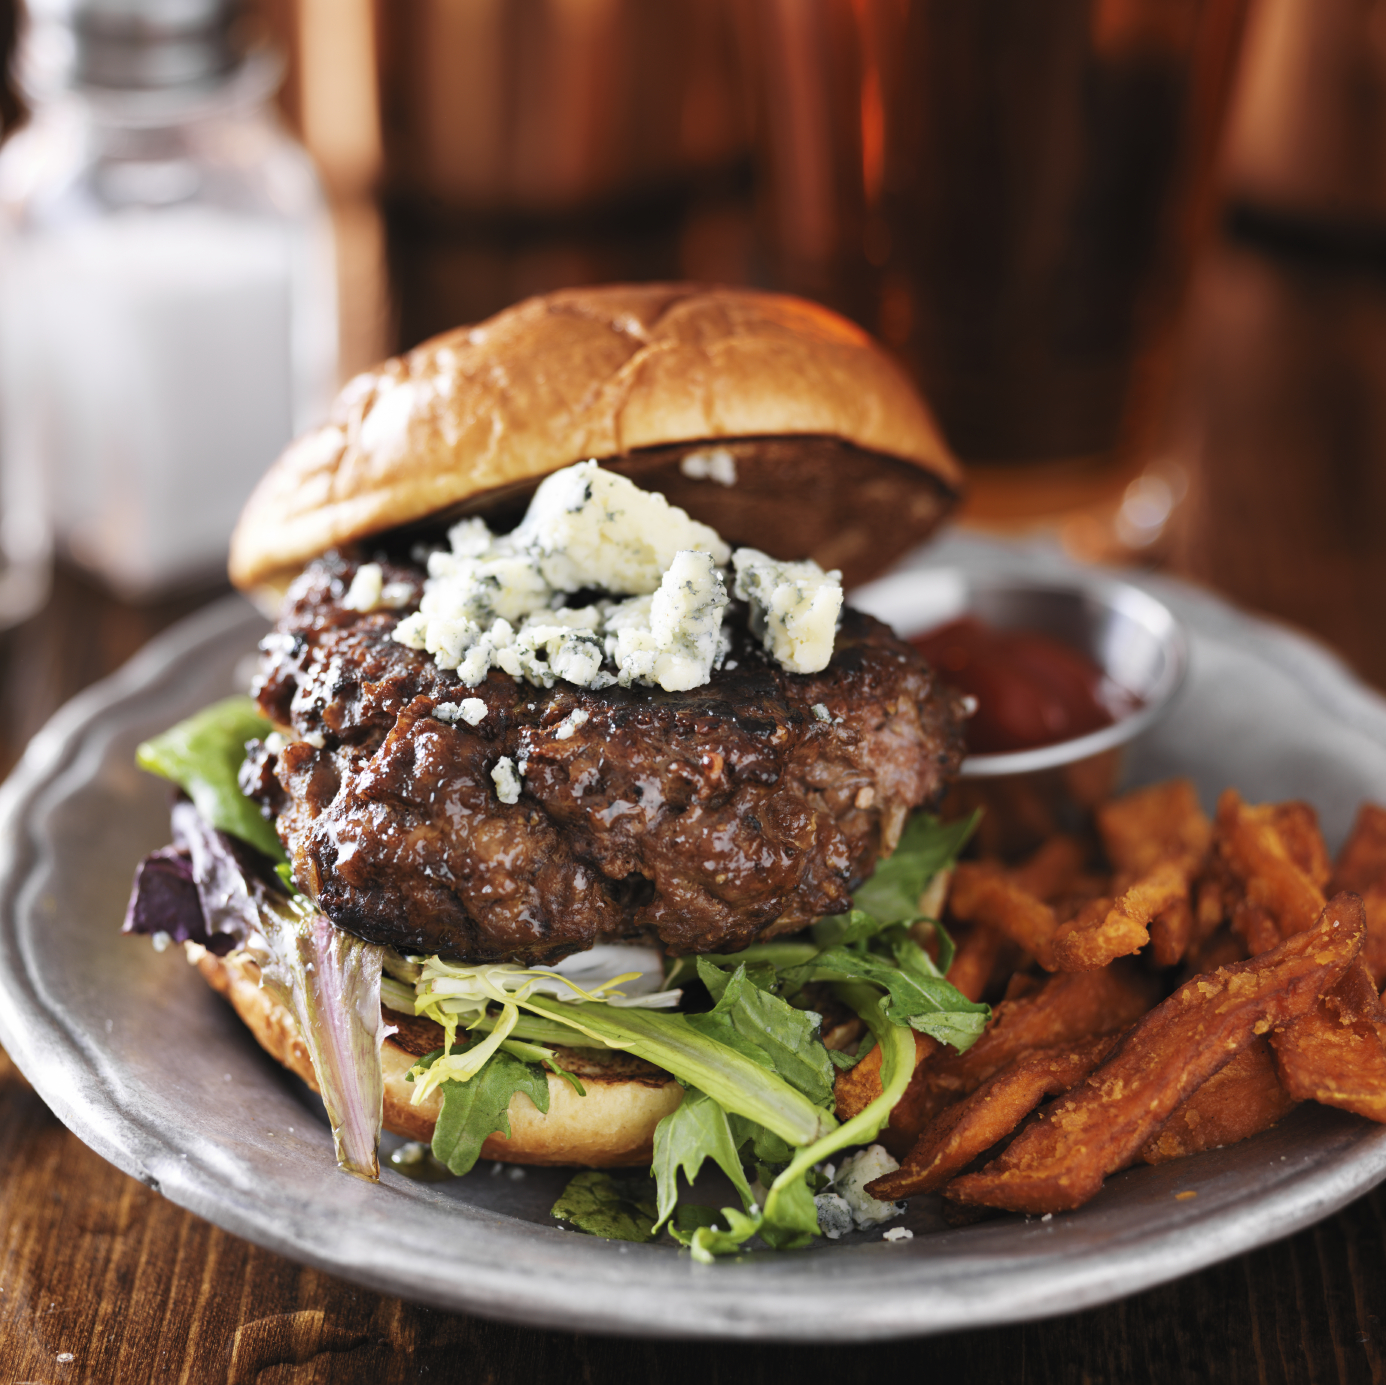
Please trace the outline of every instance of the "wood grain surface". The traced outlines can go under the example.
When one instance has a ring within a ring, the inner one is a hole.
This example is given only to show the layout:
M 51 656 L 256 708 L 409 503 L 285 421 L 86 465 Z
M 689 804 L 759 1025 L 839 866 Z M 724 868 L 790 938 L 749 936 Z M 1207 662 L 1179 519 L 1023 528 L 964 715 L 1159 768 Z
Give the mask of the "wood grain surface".
M 105 1163 L 68 1134 L 0 1053 L 0 1382 L 347 1382 L 462 1381 L 495 1384 L 636 1379 L 669 1385 L 825 1379 L 843 1385 L 889 1380 L 1059 1382 L 1354 1382 L 1386 1379 L 1386 1192 L 1378 1191 L 1297 1237 L 1101 1309 L 1025 1326 L 869 1347 L 732 1346 L 602 1339 L 488 1323 L 384 1298 L 258 1249 L 191 1216 Z M 1246 603 L 1320 633 L 1378 686 L 1386 686 L 1386 298 L 1377 269 L 1295 261 L 1230 242 L 1208 261 L 1194 305 L 1190 360 L 1176 443 L 1194 481 L 1177 530 L 1173 565 Z M 70 573 L 60 573 L 49 610 L 0 642 L 6 762 L 63 699 L 121 662 L 156 630 L 206 598 L 206 592 L 143 611 L 119 606 Z

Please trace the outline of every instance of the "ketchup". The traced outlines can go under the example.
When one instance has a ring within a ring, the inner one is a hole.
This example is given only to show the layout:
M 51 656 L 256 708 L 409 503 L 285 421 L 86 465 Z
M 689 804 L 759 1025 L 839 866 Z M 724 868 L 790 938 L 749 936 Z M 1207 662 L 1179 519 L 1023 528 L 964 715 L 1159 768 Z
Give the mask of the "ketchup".
M 975 697 L 979 706 L 967 725 L 966 737 L 969 753 L 986 754 L 1019 751 L 1057 743 L 1106 727 L 1139 706 L 1139 699 L 1112 682 L 1087 656 L 1054 638 L 1034 632 L 997 630 L 972 617 L 964 617 L 911 640 L 945 682 Z

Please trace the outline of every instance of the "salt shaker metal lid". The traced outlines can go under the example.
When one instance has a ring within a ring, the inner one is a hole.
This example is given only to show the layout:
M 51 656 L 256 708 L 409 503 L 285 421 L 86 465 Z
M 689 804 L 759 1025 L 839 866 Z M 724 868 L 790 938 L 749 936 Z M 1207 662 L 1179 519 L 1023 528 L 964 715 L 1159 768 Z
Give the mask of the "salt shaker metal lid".
M 43 78 L 80 86 L 126 90 L 156 90 L 214 82 L 235 67 L 244 55 L 238 33 L 244 0 L 28 0 L 31 39 L 43 34 L 45 39 L 30 56 L 39 60 Z

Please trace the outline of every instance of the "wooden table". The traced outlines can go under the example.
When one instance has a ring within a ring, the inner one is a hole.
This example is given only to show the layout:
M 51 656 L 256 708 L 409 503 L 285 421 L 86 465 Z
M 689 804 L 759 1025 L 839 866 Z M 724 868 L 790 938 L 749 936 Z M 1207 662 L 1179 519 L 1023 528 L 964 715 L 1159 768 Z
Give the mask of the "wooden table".
M 0 1053 L 0 1381 L 394 1381 L 430 1379 L 493 1383 L 641 1379 L 665 1385 L 802 1378 L 877 1385 L 884 1380 L 1071 1382 L 1218 1382 L 1379 1381 L 1386 1372 L 1386 1192 L 1375 1193 L 1292 1239 L 1105 1308 L 1036 1324 L 922 1341 L 856 1348 L 697 1345 L 600 1339 L 487 1323 L 384 1298 L 258 1249 L 199 1221 L 108 1165 L 68 1134 Z M 1194 470 L 1193 493 L 1180 518 L 1173 565 L 1249 604 L 1291 619 L 1331 640 L 1373 682 L 1386 685 L 1386 292 L 1375 272 L 1282 262 L 1228 245 L 1206 267 L 1194 311 L 1190 373 L 1173 446 Z M 66 697 L 121 662 L 150 635 L 204 597 L 137 612 L 108 600 L 70 573 L 60 573 L 49 612 L 3 639 L 3 692 L 8 758 Z

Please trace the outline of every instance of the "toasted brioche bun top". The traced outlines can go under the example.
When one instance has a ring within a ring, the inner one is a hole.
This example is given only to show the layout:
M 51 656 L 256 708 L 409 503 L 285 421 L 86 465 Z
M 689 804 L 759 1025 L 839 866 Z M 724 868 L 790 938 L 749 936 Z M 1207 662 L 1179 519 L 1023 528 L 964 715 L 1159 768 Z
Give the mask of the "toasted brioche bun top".
M 531 487 L 546 474 L 580 460 L 623 458 L 639 449 L 725 439 L 817 435 L 895 460 L 924 487 L 956 494 L 963 478 L 926 407 L 900 370 L 861 329 L 821 306 L 797 298 L 749 290 L 659 283 L 572 289 L 527 300 L 474 327 L 449 332 L 348 382 L 327 424 L 295 441 L 263 477 L 246 506 L 231 542 L 230 576 L 243 589 L 276 585 L 322 552 L 477 501 Z

